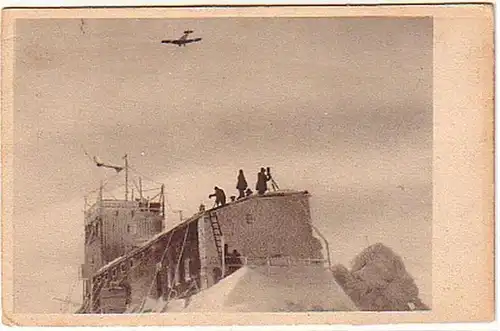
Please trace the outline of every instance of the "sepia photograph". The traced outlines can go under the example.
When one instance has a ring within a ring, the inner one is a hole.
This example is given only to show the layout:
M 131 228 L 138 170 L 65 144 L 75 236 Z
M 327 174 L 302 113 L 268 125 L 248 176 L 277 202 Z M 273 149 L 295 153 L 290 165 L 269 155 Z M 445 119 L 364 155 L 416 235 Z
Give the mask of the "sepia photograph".
M 10 300 L 13 314 L 58 314 L 72 316 L 141 315 L 156 316 L 183 313 L 318 313 L 381 312 L 432 313 L 436 307 L 435 240 L 435 141 L 436 137 L 435 72 L 435 19 L 430 15 L 295 15 L 166 15 L 138 16 L 88 15 L 84 13 L 70 17 L 29 16 L 11 20 L 10 39 L 11 124 L 10 167 L 6 168 L 11 188 L 9 226 L 2 231 L 9 247 L 9 266 L 12 270 Z

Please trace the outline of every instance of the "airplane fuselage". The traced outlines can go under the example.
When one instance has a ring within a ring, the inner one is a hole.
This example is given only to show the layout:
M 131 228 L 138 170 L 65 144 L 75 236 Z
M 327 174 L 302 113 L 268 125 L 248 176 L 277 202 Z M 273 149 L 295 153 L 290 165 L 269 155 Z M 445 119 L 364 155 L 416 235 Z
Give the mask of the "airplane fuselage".
M 186 44 L 185 40 L 176 40 L 172 41 L 172 44 L 174 44 L 180 47 L 182 46 L 186 46 L 187 42 Z
M 191 32 L 193 31 L 189 30 L 184 32 L 186 33 L 181 37 L 179 39 L 173 40 L 163 40 L 162 43 L 170 44 L 174 44 L 180 47 L 181 46 L 186 46 L 186 44 L 200 41 L 203 39 L 201 38 L 187 39 L 189 33 L 193 33 Z

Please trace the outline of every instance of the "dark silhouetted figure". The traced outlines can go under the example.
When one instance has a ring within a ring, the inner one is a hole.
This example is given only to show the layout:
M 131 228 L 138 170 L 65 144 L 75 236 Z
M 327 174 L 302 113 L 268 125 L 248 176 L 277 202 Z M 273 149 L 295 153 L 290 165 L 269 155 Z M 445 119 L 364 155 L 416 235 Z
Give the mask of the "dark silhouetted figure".
M 230 274 L 233 273 L 239 269 L 242 265 L 241 256 L 239 252 L 235 249 L 234 249 L 229 259 L 229 272 Z
M 124 279 L 118 284 L 121 286 L 125 289 L 126 300 L 125 298 L 125 304 L 127 305 L 131 303 L 132 295 L 132 289 L 130 284 Z
M 239 192 L 238 200 L 245 197 L 245 191 L 248 187 L 248 185 L 244 175 L 243 170 L 240 169 L 237 181 L 237 185 L 236 187 Z
M 217 206 L 221 205 L 222 206 L 226 205 L 226 196 L 223 190 L 219 188 L 216 186 L 215 188 L 214 186 L 215 193 L 209 195 L 209 198 L 216 197 L 215 204 Z
M 233 255 L 235 264 L 239 265 L 240 267 L 242 263 L 241 260 L 241 255 L 235 248 L 232 253 Z
M 271 178 L 266 174 L 266 172 L 265 168 L 261 168 L 261 170 L 258 174 L 258 178 L 256 186 L 256 189 L 261 196 L 263 194 L 268 190 L 267 185 L 267 180 L 268 182 Z
M 213 276 L 214 283 L 218 283 L 221 279 L 222 275 L 222 272 L 220 268 L 216 267 L 214 267 L 212 272 Z
M 229 253 L 229 251 L 228 244 L 225 244 L 224 247 L 224 258 L 226 266 L 229 264 L 230 264 L 231 257 Z
M 245 193 L 247 197 L 253 194 L 253 192 L 249 187 L 245 192 Z

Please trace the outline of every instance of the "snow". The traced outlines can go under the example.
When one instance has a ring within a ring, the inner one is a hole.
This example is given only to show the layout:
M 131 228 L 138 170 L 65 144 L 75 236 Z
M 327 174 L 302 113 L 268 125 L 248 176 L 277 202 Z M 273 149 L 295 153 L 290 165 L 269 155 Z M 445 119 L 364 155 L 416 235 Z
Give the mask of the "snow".
M 172 301 L 161 311 L 172 312 L 273 312 L 296 311 L 347 311 L 358 310 L 353 303 L 334 280 L 330 272 L 321 266 L 261 267 L 247 267 L 242 268 L 213 286 L 193 296 L 187 303 L 187 307 L 181 307 L 186 304 L 185 300 Z
M 154 299 L 148 296 L 145 301 L 144 305 L 142 309 L 142 312 L 146 313 L 149 312 L 153 312 L 158 303 L 159 300 Z

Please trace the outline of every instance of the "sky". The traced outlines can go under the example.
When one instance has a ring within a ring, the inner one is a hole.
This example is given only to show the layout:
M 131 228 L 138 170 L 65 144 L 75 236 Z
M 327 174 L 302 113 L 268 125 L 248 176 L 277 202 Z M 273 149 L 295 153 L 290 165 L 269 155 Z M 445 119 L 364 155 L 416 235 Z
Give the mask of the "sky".
M 254 186 L 259 168 L 269 166 L 281 188 L 307 190 L 311 193 L 312 221 L 329 241 L 333 263 L 347 264 L 368 245 L 381 241 L 401 256 L 418 284 L 423 301 L 431 305 L 432 162 L 432 20 L 422 18 L 211 18 L 203 19 L 26 19 L 16 21 L 14 83 L 14 167 L 15 311 L 30 313 L 59 312 L 62 305 L 53 297 L 64 298 L 70 293 L 73 301 L 81 301 L 78 268 L 83 261 L 83 219 L 84 195 L 93 198 L 101 180 L 107 183 L 105 193 L 111 197 L 123 198 L 124 176 L 112 170 L 97 168 L 87 155 L 96 155 L 107 163 L 123 164 L 122 155 L 128 154 L 133 181 L 141 174 L 147 188 L 165 184 L 169 209 L 167 226 L 175 224 L 180 217 L 173 210 L 183 210 L 184 217 L 196 212 L 201 202 L 211 206 L 208 196 L 216 185 L 223 188 L 227 195 L 238 194 L 235 188 L 238 169 L 244 169 L 249 185 Z M 183 47 L 161 44 L 160 40 L 178 38 L 186 28 L 194 31 L 192 37 L 202 37 L 203 41 Z

